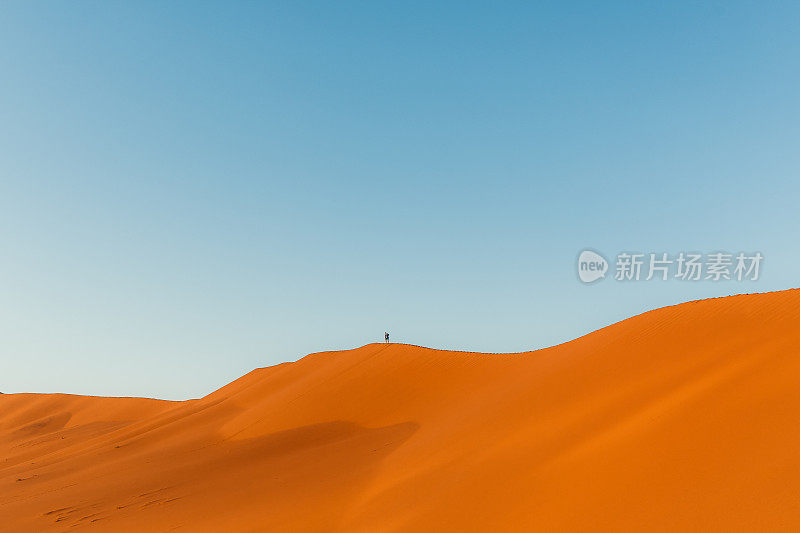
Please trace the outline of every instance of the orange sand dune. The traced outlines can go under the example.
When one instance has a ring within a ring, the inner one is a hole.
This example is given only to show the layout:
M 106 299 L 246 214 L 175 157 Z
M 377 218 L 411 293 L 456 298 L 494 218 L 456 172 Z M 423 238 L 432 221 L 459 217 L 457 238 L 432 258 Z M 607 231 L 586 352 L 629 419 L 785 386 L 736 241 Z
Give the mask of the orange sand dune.
M 799 531 L 800 519 L 800 290 L 692 302 L 646 313 L 556 347 L 521 354 L 482 354 L 441 351 L 405 345 L 373 344 L 347 351 L 313 354 L 297 362 L 256 370 L 202 399 L 183 402 L 48 395 L 0 395 L 0 532 L 47 532 L 90 528 L 96 531 L 348 531 Z

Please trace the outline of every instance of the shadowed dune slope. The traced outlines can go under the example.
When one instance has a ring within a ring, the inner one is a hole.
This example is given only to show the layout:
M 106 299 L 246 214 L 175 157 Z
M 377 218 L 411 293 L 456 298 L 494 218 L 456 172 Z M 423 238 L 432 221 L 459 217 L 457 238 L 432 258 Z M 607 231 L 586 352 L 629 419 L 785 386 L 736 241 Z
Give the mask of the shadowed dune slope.
M 442 351 L 406 345 L 371 344 L 353 350 L 312 354 L 299 361 L 256 370 L 204 398 L 185 402 L 31 394 L 0 395 L 0 532 L 97 531 L 350 531 L 798 531 L 800 520 L 800 290 L 692 302 L 648 312 L 553 348 L 518 354 L 485 354 Z

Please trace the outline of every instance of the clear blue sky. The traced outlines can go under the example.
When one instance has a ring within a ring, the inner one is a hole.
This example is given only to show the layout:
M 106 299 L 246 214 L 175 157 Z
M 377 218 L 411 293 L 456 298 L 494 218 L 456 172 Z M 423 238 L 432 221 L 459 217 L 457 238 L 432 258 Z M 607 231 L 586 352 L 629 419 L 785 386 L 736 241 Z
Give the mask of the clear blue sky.
M 793 2 L 687 2 L 417 3 L 81 2 L 2 2 L 0 15 L 0 390 L 153 396 L 178 399 L 203 395 L 253 368 L 296 359 L 306 353 L 381 341 L 385 329 L 399 342 L 478 351 L 518 351 L 556 344 L 649 309 L 698 298 L 797 286 L 800 172 L 800 5 Z M 574 259 L 585 246 L 613 255 L 620 251 L 761 251 L 766 259 L 758 282 L 577 282 Z

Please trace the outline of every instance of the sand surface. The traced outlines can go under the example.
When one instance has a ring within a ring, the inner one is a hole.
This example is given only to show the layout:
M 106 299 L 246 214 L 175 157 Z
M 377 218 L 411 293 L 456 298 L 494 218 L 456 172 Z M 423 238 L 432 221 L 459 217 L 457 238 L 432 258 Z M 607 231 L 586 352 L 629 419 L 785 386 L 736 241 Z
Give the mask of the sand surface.
M 377 531 L 800 531 L 800 290 L 699 301 L 648 312 L 553 348 L 518 354 L 482 354 L 441 351 L 399 344 L 371 344 L 353 350 L 312 354 L 297 362 L 256 370 L 202 399 L 183 402 L 36 394 L 0 395 L 0 532 L 98 531 L 121 532 Z

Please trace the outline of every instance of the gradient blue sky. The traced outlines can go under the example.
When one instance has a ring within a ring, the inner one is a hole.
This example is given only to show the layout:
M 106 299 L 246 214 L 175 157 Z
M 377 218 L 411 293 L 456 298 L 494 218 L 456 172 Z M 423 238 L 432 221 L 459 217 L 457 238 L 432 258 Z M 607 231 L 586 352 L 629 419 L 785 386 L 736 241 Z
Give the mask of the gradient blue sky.
M 651 308 L 706 297 L 797 286 L 800 171 L 800 5 L 792 2 L 693 2 L 411 3 L 79 2 L 2 2 L 0 20 L 0 390 L 148 396 L 179 399 L 203 395 L 254 368 L 294 359 L 313 351 L 347 348 L 381 340 L 385 329 L 399 342 L 478 351 L 518 351 L 554 345 Z M 576 280 L 575 258 L 585 246 L 605 252 L 762 251 L 764 270 L 759 282 L 601 282 L 587 287 Z

